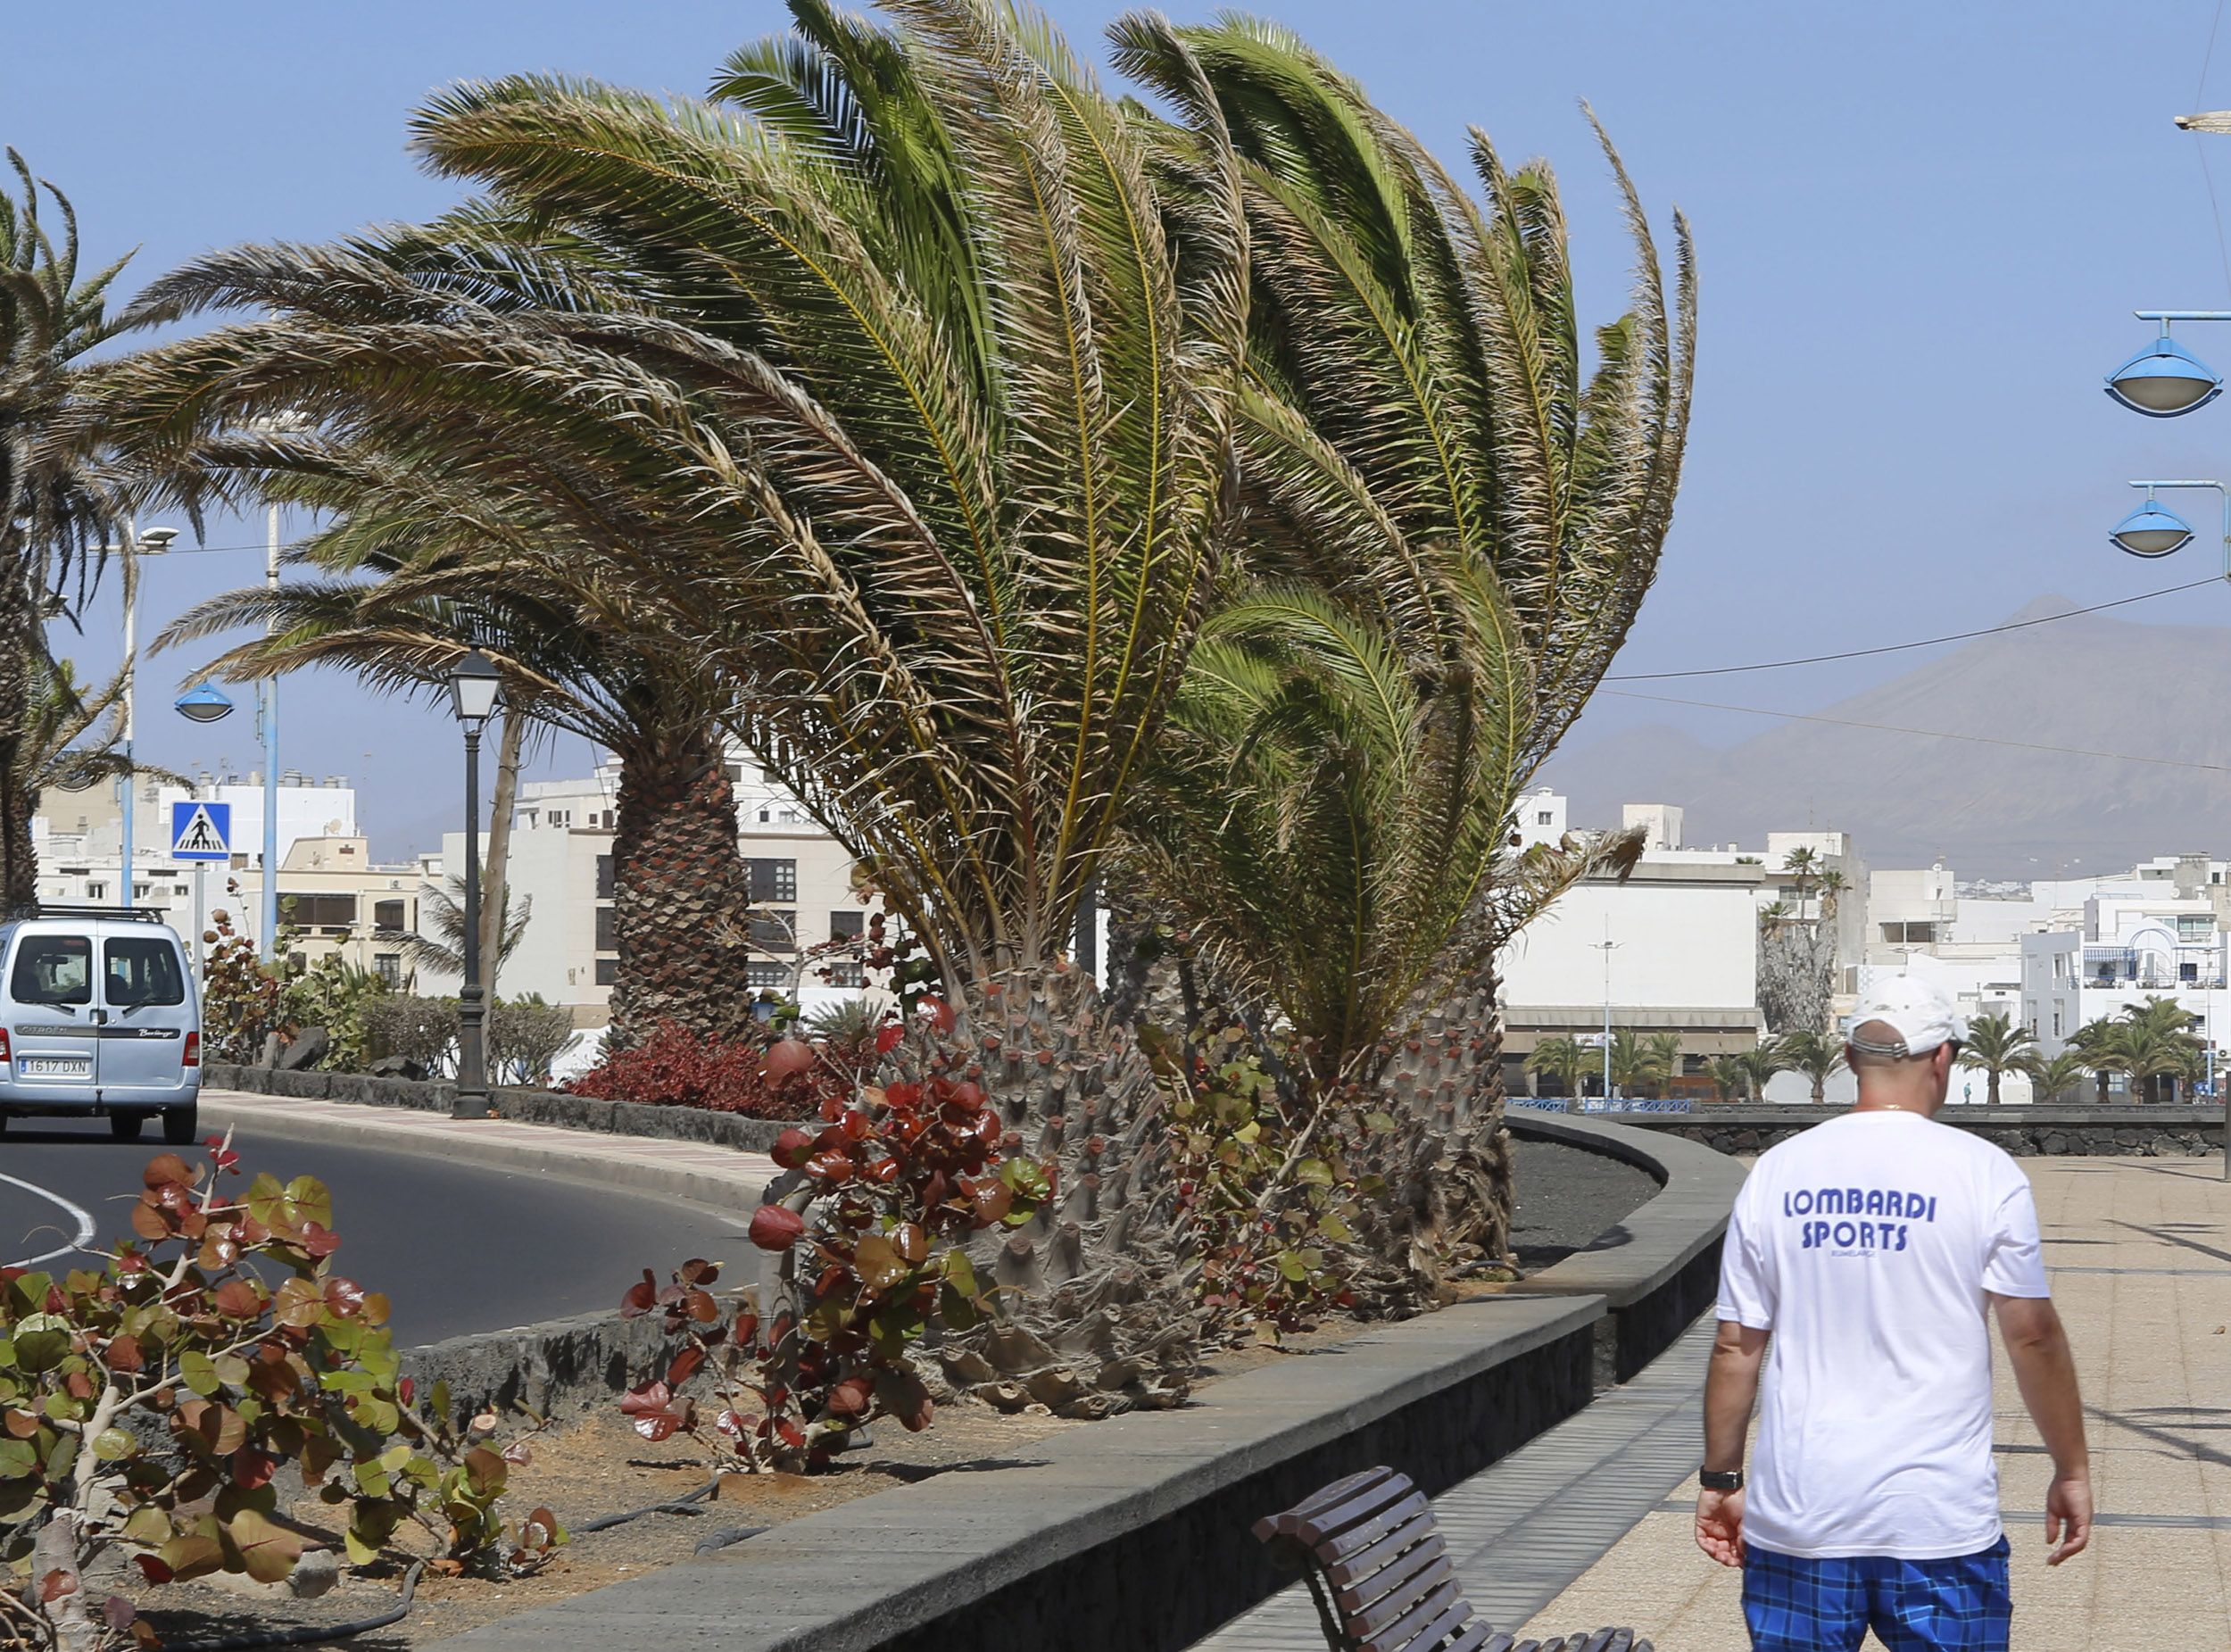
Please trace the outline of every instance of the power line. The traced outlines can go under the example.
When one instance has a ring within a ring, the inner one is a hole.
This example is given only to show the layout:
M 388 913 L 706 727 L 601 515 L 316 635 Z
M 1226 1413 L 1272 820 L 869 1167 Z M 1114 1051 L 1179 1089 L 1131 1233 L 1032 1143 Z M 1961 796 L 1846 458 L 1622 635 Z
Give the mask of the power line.
M 1617 674 L 1605 677 L 1604 682 L 1661 680 L 1763 671 L 1909 651 L 2010 632 L 2133 604 L 2219 583 L 2219 576 L 2110 602 L 1988 627 L 1900 643 L 1746 665 L 1648 673 Z
M 2231 766 L 2053 745 L 2018 740 L 1903 726 L 1813 714 L 1795 713 L 1747 706 L 1704 701 L 1605 688 L 1600 692 L 1610 696 L 1666 704 L 1931 738 L 1984 743 L 2043 752 L 2231 774 Z

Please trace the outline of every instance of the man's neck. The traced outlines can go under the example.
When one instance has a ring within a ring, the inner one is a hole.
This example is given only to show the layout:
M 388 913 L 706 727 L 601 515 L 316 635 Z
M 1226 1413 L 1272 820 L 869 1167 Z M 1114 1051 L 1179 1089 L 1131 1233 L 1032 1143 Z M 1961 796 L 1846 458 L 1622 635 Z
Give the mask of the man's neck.
M 1879 1092 L 1871 1094 L 1863 1089 L 1854 1108 L 1854 1112 L 1900 1112 L 1915 1114 L 1926 1117 L 1934 1117 L 1943 1102 L 1930 1102 L 1920 1095 L 1886 1095 Z

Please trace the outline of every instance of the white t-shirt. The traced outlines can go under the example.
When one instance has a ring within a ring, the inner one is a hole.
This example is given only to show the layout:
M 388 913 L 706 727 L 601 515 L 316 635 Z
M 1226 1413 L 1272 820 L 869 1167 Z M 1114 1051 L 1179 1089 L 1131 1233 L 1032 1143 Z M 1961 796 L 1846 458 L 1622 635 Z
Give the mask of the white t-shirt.
M 1907 1111 L 1868 1111 L 1822 1123 L 1763 1154 L 1738 1198 L 1724 1246 L 1718 1318 L 1770 1332 L 1754 1461 L 1746 1483 L 1745 1540 L 1768 1551 L 1808 1557 L 1881 1556 L 1928 1560 L 1986 1549 L 2001 1534 L 1993 1440 L 1992 1382 L 1986 1295 L 2049 1297 L 2030 1183 L 2009 1155 L 1980 1138 Z

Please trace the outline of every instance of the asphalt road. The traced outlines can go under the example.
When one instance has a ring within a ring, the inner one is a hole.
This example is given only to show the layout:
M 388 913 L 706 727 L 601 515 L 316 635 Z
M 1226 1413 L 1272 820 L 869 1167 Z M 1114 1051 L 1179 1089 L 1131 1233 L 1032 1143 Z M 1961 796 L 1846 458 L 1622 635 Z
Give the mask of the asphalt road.
M 273 1133 L 243 1130 L 235 1136 L 243 1175 L 228 1182 L 243 1189 L 262 1169 L 284 1180 L 306 1173 L 324 1182 L 334 1197 L 336 1230 L 343 1238 L 335 1269 L 390 1297 L 397 1344 L 409 1346 L 616 1307 L 647 1266 L 660 1276 L 686 1258 L 701 1256 L 729 1264 L 727 1281 L 748 1281 L 757 1255 L 743 1236 L 749 1210 L 726 1213 L 683 1201 L 601 1188 L 590 1182 L 489 1167 L 383 1149 L 294 1143 Z M 111 1138 L 105 1123 L 17 1118 L 0 1139 L 0 1264 L 19 1261 L 74 1243 L 84 1211 L 103 1246 L 129 1233 L 129 1204 L 139 1195 L 141 1167 L 164 1148 L 157 1139 L 120 1144 Z M 43 1188 L 76 1208 L 66 1208 L 30 1190 Z

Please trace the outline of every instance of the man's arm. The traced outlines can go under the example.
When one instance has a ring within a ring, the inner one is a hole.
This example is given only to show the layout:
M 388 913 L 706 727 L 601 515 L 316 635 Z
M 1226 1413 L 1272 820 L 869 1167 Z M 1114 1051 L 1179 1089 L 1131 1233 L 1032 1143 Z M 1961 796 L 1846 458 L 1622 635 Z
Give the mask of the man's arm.
M 2093 1523 L 2093 1503 L 2082 1407 L 2071 1350 L 2062 1324 L 2051 1299 L 1989 1294 L 2024 1404 L 2053 1461 L 2054 1475 L 2046 1498 L 2046 1536 L 2051 1545 L 2047 1564 L 2055 1565 L 2086 1548 Z
M 1704 1469 L 1730 1472 L 1742 1468 L 1747 1429 L 1756 1397 L 1762 1361 L 1771 1333 L 1723 1319 L 1719 1324 L 1704 1390 Z M 1743 1563 L 1742 1523 L 1745 1493 L 1700 1490 L 1696 1523 L 1696 1540 L 1704 1552 L 1725 1566 L 1738 1566 Z

